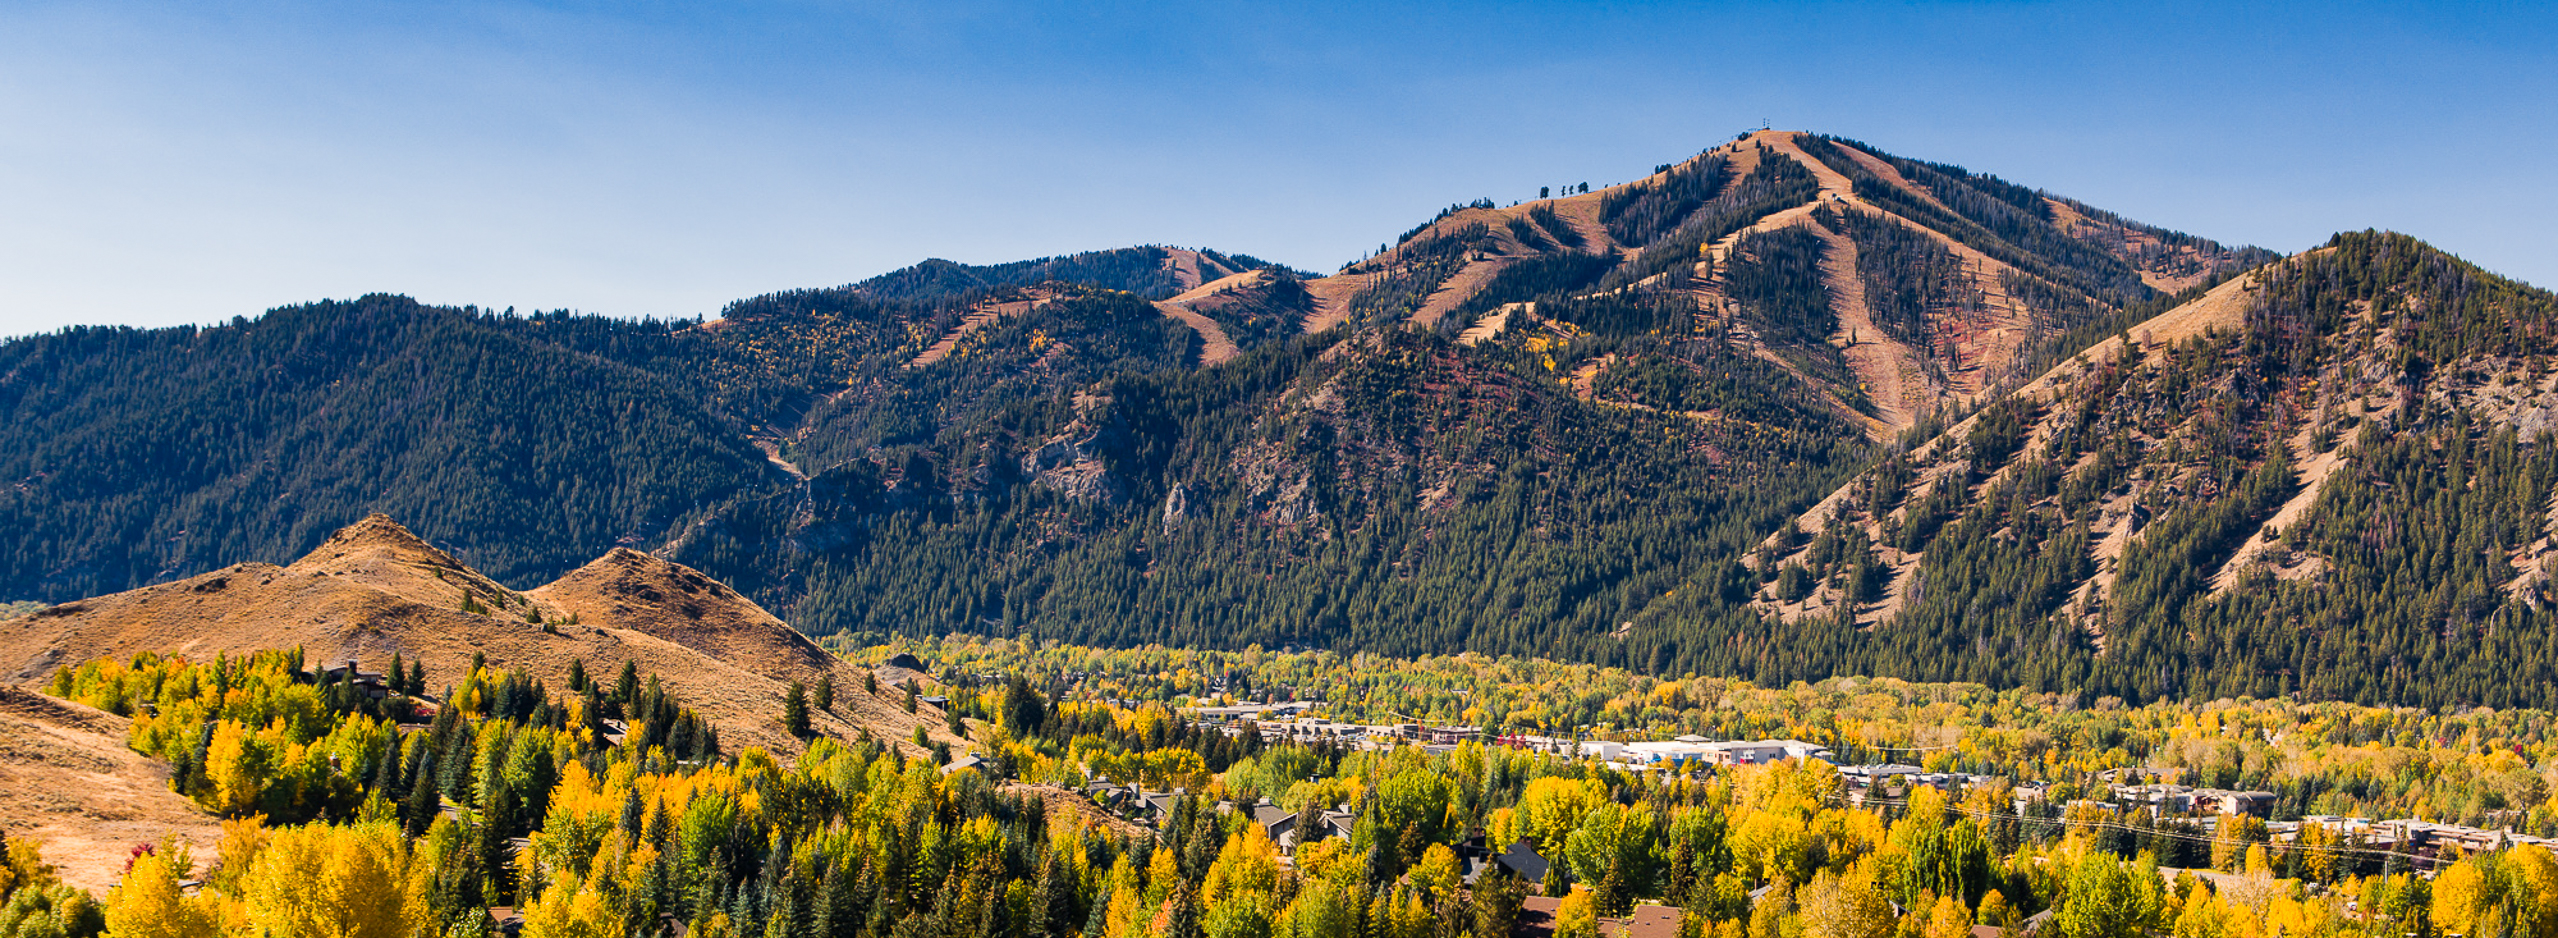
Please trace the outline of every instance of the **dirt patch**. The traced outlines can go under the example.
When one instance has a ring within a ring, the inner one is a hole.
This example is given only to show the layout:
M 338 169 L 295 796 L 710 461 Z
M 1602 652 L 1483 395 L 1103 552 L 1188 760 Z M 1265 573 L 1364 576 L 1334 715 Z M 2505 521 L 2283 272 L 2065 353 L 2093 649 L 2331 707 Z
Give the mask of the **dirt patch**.
M 1869 434 L 1880 437 L 1908 428 L 1923 413 L 1933 410 L 1940 401 L 1925 380 L 1918 353 L 1874 324 L 1866 299 L 1866 283 L 1857 271 L 1858 251 L 1853 241 L 1809 219 L 1802 225 L 1827 245 L 1820 267 L 1837 327 L 1831 338 L 1877 411 L 1868 424 Z
M 1375 281 L 1379 275 L 1371 273 L 1347 273 L 1308 281 L 1303 284 L 1313 302 L 1313 308 L 1303 321 L 1303 331 L 1310 334 L 1324 331 L 1347 321 L 1350 314 L 1349 304 L 1352 298 Z
M 2295 558 L 2292 551 L 2270 536 L 2268 532 L 2288 532 L 2299 519 L 2305 516 L 2336 471 L 2345 464 L 2341 449 L 2318 454 L 2309 454 L 2305 437 L 2294 444 L 2302 488 L 2264 524 L 2257 529 L 2211 579 L 2211 592 L 2216 595 L 2224 593 L 2236 586 L 2248 570 L 2261 567 L 2273 572 L 2280 579 L 2297 579 L 2312 575 L 2325 566 L 2316 558 Z
M 1170 301 L 1162 301 L 1154 304 L 1160 312 L 1192 329 L 1201 339 L 1203 344 L 1199 360 L 1201 366 L 1212 366 L 1233 358 L 1240 353 L 1239 347 L 1216 321 L 1191 309 L 1187 305 Z
M 1488 256 L 1471 261 L 1429 296 L 1409 320 L 1425 328 L 1433 327 L 1442 319 L 1474 294 L 1503 269 L 1522 258 L 1507 256 Z
M 1498 336 L 1506 327 L 1514 312 L 1533 315 L 1535 303 L 1508 303 L 1497 308 L 1460 334 L 1457 341 L 1464 345 L 1475 345 Z

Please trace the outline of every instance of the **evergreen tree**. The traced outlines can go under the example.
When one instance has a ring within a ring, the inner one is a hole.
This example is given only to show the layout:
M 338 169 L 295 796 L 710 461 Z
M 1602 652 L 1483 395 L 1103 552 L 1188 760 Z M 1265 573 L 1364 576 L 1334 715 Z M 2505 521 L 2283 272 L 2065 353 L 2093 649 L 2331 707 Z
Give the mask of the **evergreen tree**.
M 784 725 L 787 732 L 796 738 L 806 739 L 812 736 L 807 688 L 803 683 L 794 681 L 788 687 L 785 697 Z

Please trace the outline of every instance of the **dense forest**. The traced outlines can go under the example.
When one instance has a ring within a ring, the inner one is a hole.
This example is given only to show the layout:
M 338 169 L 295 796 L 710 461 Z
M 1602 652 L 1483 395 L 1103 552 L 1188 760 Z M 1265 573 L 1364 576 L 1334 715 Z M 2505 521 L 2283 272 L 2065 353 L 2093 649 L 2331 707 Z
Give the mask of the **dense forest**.
M 1953 938 L 2033 923 L 2064 938 L 2541 935 L 2558 928 L 2558 861 L 2544 845 L 2421 852 L 2366 845 L 2345 824 L 2300 821 L 2303 807 L 2405 804 L 2385 786 L 2427 773 L 2473 781 L 2488 811 L 2546 829 L 2546 788 L 2510 783 L 2521 752 L 2548 753 L 2546 711 L 2447 716 L 2402 711 L 2229 706 L 2091 710 L 1963 685 L 1851 684 L 1784 690 L 1576 670 L 1610 708 L 1741 720 L 1844 748 L 1935 740 L 1933 761 L 2005 766 L 2011 774 L 1934 786 L 1882 781 L 1858 791 L 1822 760 L 1665 771 L 1490 745 L 1359 747 L 1274 740 L 1197 725 L 1172 708 L 1217 679 L 1294 683 L 1350 717 L 1397 675 L 1424 693 L 1573 665 L 1476 659 L 1341 658 L 1005 645 L 938 649 L 982 679 L 954 688 L 948 718 L 980 758 L 918 757 L 899 740 L 815 738 L 792 760 L 755 748 L 722 754 L 653 683 L 574 676 L 559 692 L 487 669 L 410 678 L 386 701 L 304 670 L 298 651 L 202 662 L 156 656 L 91 662 L 55 673 L 50 692 L 131 717 L 132 745 L 172 761 L 173 784 L 225 819 L 215 857 L 175 838 L 141 847 L 105 897 L 60 884 L 35 841 L 9 840 L 0 867 L 0 934 L 10 938 L 233 935 L 474 938 L 518 927 L 525 938 L 712 936 L 1127 938 L 1510 938 L 1533 916 L 1557 938 L 1599 938 L 1631 914 L 1672 917 L 1680 938 Z M 2115 797 L 2101 773 L 2133 758 L 2153 777 L 2284 787 L 2281 835 L 2259 816 L 2161 817 Z M 2269 740 L 2344 757 L 2305 764 L 2383 768 L 2339 788 L 2275 755 Z M 431 727 L 402 733 L 379 711 L 419 706 L 417 683 L 446 685 Z M 1117 808 L 1082 789 L 1097 778 L 1164 794 Z M 1535 854 L 1524 875 L 1491 856 Z M 627 717 L 631 733 L 616 740 L 605 716 Z M 846 693 L 913 694 L 877 685 Z

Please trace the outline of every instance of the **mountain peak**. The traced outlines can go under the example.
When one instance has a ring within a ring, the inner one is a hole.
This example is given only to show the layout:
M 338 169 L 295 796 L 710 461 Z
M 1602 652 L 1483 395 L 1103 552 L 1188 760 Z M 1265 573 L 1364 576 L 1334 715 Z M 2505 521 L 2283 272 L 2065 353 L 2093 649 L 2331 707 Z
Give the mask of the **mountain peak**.
M 459 567 L 460 562 L 414 533 L 385 513 L 373 512 L 356 522 L 341 528 L 303 559 L 308 560 L 326 555 L 339 555 L 365 549 L 384 550 L 423 562 Z
M 430 607 L 487 611 L 519 616 L 543 611 L 510 588 L 482 574 L 383 513 L 375 512 L 335 532 L 325 542 L 284 569 L 287 575 L 336 577 Z
M 759 672 L 812 677 L 830 667 L 831 656 L 750 599 L 721 582 L 683 564 L 624 547 L 615 547 L 598 559 L 526 594 L 534 601 L 572 616 L 581 624 L 634 631 L 682 645 Z

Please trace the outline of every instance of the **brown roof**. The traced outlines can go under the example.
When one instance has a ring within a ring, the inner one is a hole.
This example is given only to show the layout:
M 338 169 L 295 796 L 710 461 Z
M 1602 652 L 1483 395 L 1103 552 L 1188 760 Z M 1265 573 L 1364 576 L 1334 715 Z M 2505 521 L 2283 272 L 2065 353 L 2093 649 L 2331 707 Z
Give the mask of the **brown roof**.
M 1614 938 L 1676 938 L 1682 912 L 1676 907 L 1653 904 L 1635 906 L 1625 917 L 1599 917 L 1597 921 L 1599 934 Z M 1514 934 L 1520 938 L 1545 938 L 1553 933 L 1556 913 L 1562 901 L 1560 897 L 1530 896 L 1523 899 Z

